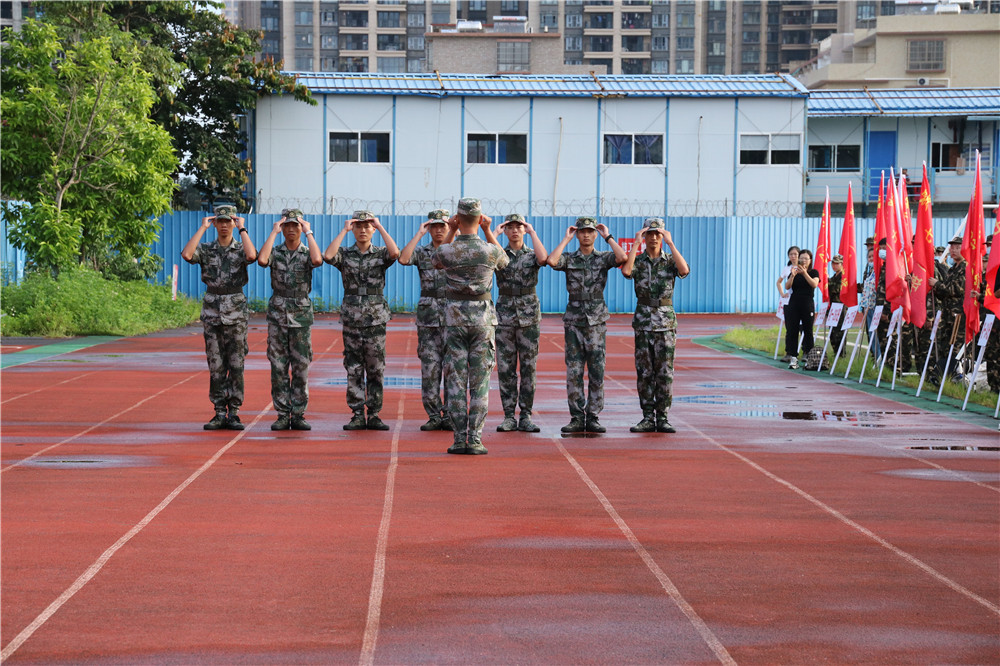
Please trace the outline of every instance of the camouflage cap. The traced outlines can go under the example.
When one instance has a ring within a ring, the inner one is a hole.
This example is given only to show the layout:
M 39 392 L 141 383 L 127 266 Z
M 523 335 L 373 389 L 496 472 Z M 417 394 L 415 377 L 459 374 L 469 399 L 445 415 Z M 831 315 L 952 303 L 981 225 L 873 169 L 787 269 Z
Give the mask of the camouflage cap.
M 445 224 L 451 216 L 450 210 L 445 209 L 436 209 L 428 213 L 428 221 L 431 223 L 436 223 Z
M 459 214 L 470 215 L 481 215 L 482 211 L 481 202 L 478 198 L 463 198 L 458 202 L 457 211 Z
M 991 234 L 986 237 L 985 242 L 986 245 L 989 246 L 991 245 L 993 238 L 993 234 Z
M 281 214 L 285 219 L 285 223 L 294 223 L 299 224 L 303 215 L 302 210 L 295 208 L 283 209 Z
M 945 247 L 943 246 L 936 246 L 935 249 L 935 254 L 941 254 L 945 252 Z
M 588 216 L 583 216 L 577 218 L 575 226 L 577 230 L 588 229 L 592 229 L 596 230 L 597 226 L 596 218 Z
M 231 220 L 235 218 L 237 212 L 235 207 L 230 205 L 221 205 L 215 207 L 214 212 L 215 219 L 226 219 Z
M 663 219 L 659 217 L 649 217 L 645 219 L 644 224 L 646 231 L 656 231 L 662 234 L 665 230 L 665 224 Z
M 375 216 L 373 212 L 368 210 L 357 210 L 353 212 L 352 217 L 355 220 L 359 222 L 370 222 L 374 220 Z
M 961 236 L 956 236 L 947 243 L 950 245 L 960 245 L 964 242 Z
M 867 237 L 865 241 L 865 245 L 869 247 L 873 247 L 874 245 L 874 237 Z
M 512 213 L 505 217 L 505 223 L 512 223 L 525 224 L 525 218 L 520 214 L 516 213 Z
M 832 263 L 843 263 L 843 258 L 841 254 L 837 254 L 832 257 L 831 262 Z

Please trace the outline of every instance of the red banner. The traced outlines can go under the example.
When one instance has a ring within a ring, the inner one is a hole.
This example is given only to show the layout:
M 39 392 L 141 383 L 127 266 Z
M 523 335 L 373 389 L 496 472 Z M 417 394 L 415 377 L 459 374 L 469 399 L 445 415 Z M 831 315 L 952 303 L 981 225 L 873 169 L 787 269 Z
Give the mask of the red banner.
M 839 253 L 843 258 L 843 275 L 840 296 L 845 308 L 858 305 L 857 282 L 857 256 L 855 236 L 855 221 L 853 209 L 853 198 L 852 189 L 849 182 L 847 203 L 839 249 Z
M 816 247 L 816 253 L 814 267 L 819 273 L 819 286 L 821 301 L 830 302 L 828 290 L 828 277 L 827 273 L 829 260 L 831 259 L 830 220 L 830 207 L 829 192 L 828 187 L 823 210 L 819 238 Z
M 926 168 L 925 164 L 920 196 L 918 203 L 916 236 L 913 251 L 913 262 L 911 292 L 911 320 L 915 327 L 923 327 L 926 322 L 926 300 L 929 287 L 928 279 L 934 276 L 935 259 L 932 216 L 932 205 Z
M 984 216 L 982 196 L 980 158 L 977 150 L 975 185 L 969 208 L 961 253 L 966 262 L 966 292 L 963 306 L 966 317 L 965 341 L 972 344 L 980 326 L 978 298 L 972 292 L 980 293 L 982 289 L 982 260 L 985 255 Z

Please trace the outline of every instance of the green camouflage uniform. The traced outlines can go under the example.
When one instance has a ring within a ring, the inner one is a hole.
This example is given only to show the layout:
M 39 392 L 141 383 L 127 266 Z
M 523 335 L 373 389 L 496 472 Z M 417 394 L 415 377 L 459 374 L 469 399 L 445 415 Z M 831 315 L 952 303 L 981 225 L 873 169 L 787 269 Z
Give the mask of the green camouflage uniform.
M 341 305 L 340 316 L 343 327 L 344 365 L 347 376 L 347 404 L 355 415 L 363 415 L 366 407 L 370 418 L 379 415 L 383 404 L 383 381 L 385 362 L 386 323 L 391 319 L 388 304 L 384 297 L 385 272 L 394 262 L 385 247 L 370 246 L 366 252 L 362 252 L 354 245 L 348 248 L 341 248 L 333 258 L 325 261 L 341 271 L 345 294 Z
M 965 316 L 963 306 L 965 294 L 965 277 L 966 261 L 963 259 L 952 266 L 942 281 L 938 282 L 934 287 L 934 294 L 939 300 L 939 306 L 942 310 L 942 318 L 938 333 L 938 343 L 944 352 L 940 356 L 941 370 L 947 362 L 946 358 L 950 343 L 953 327 L 957 321 L 957 334 L 955 340 L 953 354 L 963 345 L 965 338 Z M 949 372 L 954 372 L 955 362 L 953 358 Z
M 522 419 L 530 416 L 532 412 L 536 378 L 536 364 L 539 346 L 541 311 L 536 289 L 540 267 L 533 249 L 524 246 L 516 252 L 508 246 L 505 250 L 509 264 L 497 272 L 499 294 L 496 306 L 498 325 L 496 330 L 497 360 L 500 394 L 505 417 L 513 418 L 515 408 L 519 408 Z M 516 374 L 520 362 L 520 387 Z
M 448 299 L 445 311 L 447 331 L 444 377 L 448 412 L 454 425 L 454 441 L 457 448 L 480 443 L 483 425 L 488 411 L 489 380 L 495 363 L 495 328 L 497 320 L 491 296 L 494 271 L 508 265 L 508 257 L 499 247 L 484 241 L 474 234 L 459 234 L 450 244 L 442 245 L 434 252 L 432 264 L 444 272 Z
M 984 355 L 984 361 L 986 365 L 986 372 L 989 388 L 995 392 L 1000 392 L 1000 326 L 1000 322 L 995 321 L 987 340 Z M 993 312 L 984 306 L 986 291 L 986 273 L 984 272 L 981 282 L 979 302 L 980 306 L 980 326 L 984 324 L 986 317 Z M 996 294 L 996 287 L 994 283 L 992 291 Z
M 313 321 L 313 307 L 309 295 L 312 285 L 312 265 L 307 244 L 302 241 L 296 250 L 289 250 L 284 242 L 274 245 L 267 265 L 271 270 L 272 295 L 269 301 L 267 314 L 268 330 L 267 356 L 271 365 L 271 394 L 275 409 L 282 416 L 301 416 L 305 413 L 308 401 L 308 370 L 312 359 L 311 328 Z
M 842 308 L 841 314 L 838 321 L 829 332 L 830 344 L 829 356 L 831 357 L 835 355 L 838 348 L 843 337 L 842 325 L 846 316 L 846 308 Z M 831 306 L 835 303 L 842 303 L 841 296 L 841 290 L 843 282 L 843 271 L 836 273 L 829 278 L 828 287 L 829 301 Z
M 594 419 L 602 412 L 604 404 L 604 389 L 606 322 L 610 316 L 603 294 L 609 270 L 619 265 L 612 251 L 594 251 L 587 256 L 578 250 L 571 253 L 562 253 L 553 270 L 566 272 L 566 282 L 569 298 L 563 318 L 565 347 L 564 353 L 567 370 L 567 389 L 569 410 L 572 418 Z M 583 377 L 585 367 L 588 375 L 588 390 L 585 397 Z
M 441 418 L 446 408 L 441 398 L 443 373 L 443 365 L 446 346 L 447 330 L 445 323 L 445 313 L 447 302 L 445 297 L 446 281 L 443 271 L 433 267 L 432 260 L 435 249 L 432 244 L 415 248 L 411 256 L 411 265 L 418 268 L 421 286 L 421 293 L 416 312 L 416 321 L 418 336 L 418 356 L 421 362 L 421 380 L 422 404 L 429 418 Z
M 938 307 L 938 301 L 933 288 L 928 288 L 926 292 L 926 320 L 924 326 L 916 331 L 916 360 L 919 365 L 918 369 L 922 370 L 924 362 L 931 347 L 930 335 L 933 327 L 933 323 Z M 937 338 L 931 356 L 931 360 L 928 364 L 928 373 L 934 376 L 938 364 L 937 360 L 940 356 L 942 328 L 939 323 Z M 942 280 L 944 276 L 936 262 L 934 268 L 934 277 L 938 280 Z
M 654 259 L 644 252 L 636 257 L 631 275 L 625 277 L 633 280 L 637 303 L 632 323 L 635 337 L 635 364 L 637 372 L 637 389 L 644 418 L 655 418 L 665 420 L 672 403 L 673 366 L 676 341 L 676 317 L 673 306 L 674 281 L 679 276 L 673 255 L 664 254 Z
M 209 396 L 218 415 L 237 414 L 244 400 L 244 363 L 248 348 L 247 340 L 249 311 L 243 289 L 248 282 L 247 265 L 252 262 L 246 258 L 242 242 L 234 238 L 228 246 L 222 246 L 216 241 L 197 245 L 189 263 L 201 265 L 202 280 L 207 286 L 201 313 L 210 378 Z

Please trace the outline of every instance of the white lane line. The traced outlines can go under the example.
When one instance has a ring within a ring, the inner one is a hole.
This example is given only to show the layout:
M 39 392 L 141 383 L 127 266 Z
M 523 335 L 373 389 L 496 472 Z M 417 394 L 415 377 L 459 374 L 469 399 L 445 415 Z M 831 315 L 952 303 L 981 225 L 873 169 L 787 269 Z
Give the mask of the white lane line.
M 944 575 L 914 556 L 904 551 L 810 494 L 764 468 L 752 460 L 722 444 L 689 423 L 678 421 L 686 427 L 719 448 L 740 460 L 770 479 L 783 486 L 899 557 L 910 564 L 920 569 L 953 590 L 984 607 L 1000 617 L 1000 606 L 966 588 Z
M 735 661 L 724 646 L 690 604 L 685 599 L 676 586 L 660 567 L 638 539 L 630 528 L 596 484 L 592 481 L 583 468 L 567 450 L 557 436 L 551 436 L 556 446 L 596 497 L 617 526 L 677 607 L 688 619 L 702 638 L 722 664 L 735 665 Z
M 367 616 L 359 662 L 360 666 L 372 666 L 379 632 L 381 608 L 385 583 L 386 555 L 394 498 L 394 488 L 398 464 L 398 446 L 403 422 L 406 392 L 401 390 L 390 454 L 390 460 L 387 470 L 385 492 L 382 514 L 378 532 Z M 407 340 L 403 370 L 404 374 L 408 368 L 411 350 L 411 335 L 407 335 Z
M 58 383 L 47 386 L 25 393 L 9 398 L 0 402 L 0 405 L 6 404 L 15 400 L 29 396 L 39 392 L 65 384 L 95 373 L 97 371 L 92 371 L 58 382 Z
M 106 550 L 83 574 L 24 629 L 0 651 L 0 662 L 5 661 L 54 614 L 103 569 L 109 560 L 173 501 L 177 496 L 206 471 L 227 451 L 249 432 L 271 408 L 274 403 L 269 403 L 267 407 L 257 415 L 244 431 L 240 432 L 221 448 L 197 470 L 178 486 L 141 520 Z
M 200 372 L 192 375 L 145 398 L 109 417 L 99 423 L 95 424 L 76 434 L 38 451 L 29 456 L 0 469 L 0 473 L 6 472 L 13 468 L 17 467 L 26 463 L 57 447 L 70 442 L 133 410 L 145 403 L 176 387 L 189 381 L 200 374 Z

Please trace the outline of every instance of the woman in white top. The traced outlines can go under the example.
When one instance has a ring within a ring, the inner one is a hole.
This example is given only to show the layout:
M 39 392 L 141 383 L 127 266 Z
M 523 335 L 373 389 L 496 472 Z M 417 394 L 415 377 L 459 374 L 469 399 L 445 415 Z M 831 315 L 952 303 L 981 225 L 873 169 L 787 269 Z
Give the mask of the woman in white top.
M 776 284 L 777 288 L 782 299 L 786 296 L 785 284 L 793 268 L 798 262 L 798 256 L 801 249 L 797 246 L 791 246 L 787 251 L 788 262 L 781 272 Z

